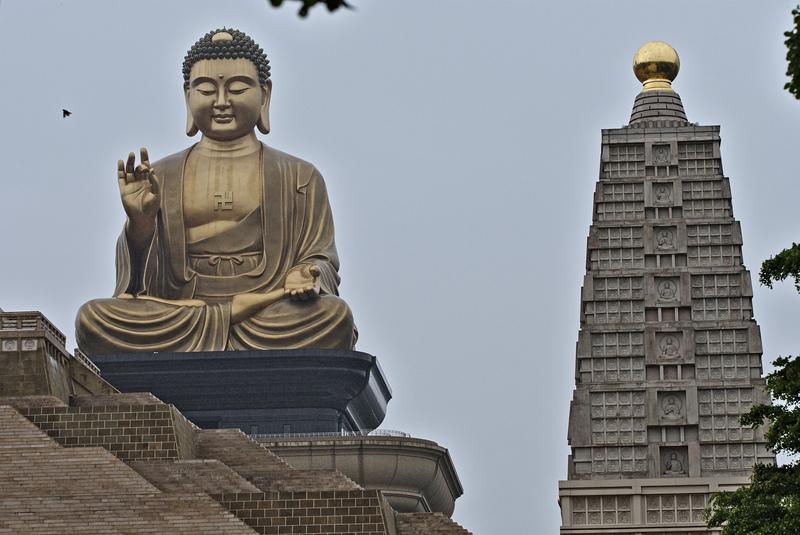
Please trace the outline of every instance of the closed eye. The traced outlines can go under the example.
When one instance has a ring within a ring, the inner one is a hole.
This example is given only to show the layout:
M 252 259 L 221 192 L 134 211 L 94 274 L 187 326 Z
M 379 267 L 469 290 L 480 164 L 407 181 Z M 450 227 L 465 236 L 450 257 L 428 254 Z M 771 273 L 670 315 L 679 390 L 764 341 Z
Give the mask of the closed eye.
M 197 85 L 195 89 L 202 95 L 208 96 L 212 95 L 216 93 L 216 86 L 213 84 L 208 82 L 204 82 Z
M 244 83 L 240 81 L 234 81 L 229 85 L 228 90 L 231 94 L 238 95 L 243 93 L 251 88 L 249 84 Z

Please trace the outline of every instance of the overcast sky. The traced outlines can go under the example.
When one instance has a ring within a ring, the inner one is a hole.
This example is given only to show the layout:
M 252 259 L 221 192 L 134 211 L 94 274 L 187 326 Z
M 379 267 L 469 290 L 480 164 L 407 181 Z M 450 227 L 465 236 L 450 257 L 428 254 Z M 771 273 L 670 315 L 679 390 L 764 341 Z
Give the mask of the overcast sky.
M 303 21 L 292 4 L 276 11 L 264 0 L 61 0 L 3 0 L 0 6 L 0 100 L 4 105 L 0 144 L 0 307 L 9 310 L 40 310 L 74 341 L 73 316 L 83 301 L 112 294 L 114 283 L 114 243 L 124 221 L 116 183 L 115 160 L 145 144 L 154 160 L 185 147 L 181 62 L 188 47 L 209 29 L 232 25 L 250 34 L 270 55 L 274 85 L 269 144 L 315 163 L 325 176 L 331 199 L 342 266 L 342 296 L 351 304 L 361 334 L 358 349 L 377 355 L 395 393 L 384 426 L 434 440 L 449 449 L 466 492 L 456 505 L 455 519 L 478 535 L 558 533 L 557 481 L 567 476 L 566 428 L 573 376 L 586 241 L 599 165 L 600 129 L 626 125 L 639 85 L 629 68 L 634 51 L 647 40 L 667 40 L 678 50 L 683 65 L 675 85 L 691 122 L 722 125 L 724 170 L 731 179 L 735 215 L 742 223 L 745 262 L 756 276 L 761 260 L 798 239 L 800 104 L 783 90 L 785 61 L 782 32 L 790 27 L 793 1 L 712 1 L 352 0 L 358 9 L 330 14 L 318 7 Z M 756 285 L 754 309 L 764 337 L 765 359 L 798 351 L 797 313 L 800 300 L 788 282 L 772 291 Z

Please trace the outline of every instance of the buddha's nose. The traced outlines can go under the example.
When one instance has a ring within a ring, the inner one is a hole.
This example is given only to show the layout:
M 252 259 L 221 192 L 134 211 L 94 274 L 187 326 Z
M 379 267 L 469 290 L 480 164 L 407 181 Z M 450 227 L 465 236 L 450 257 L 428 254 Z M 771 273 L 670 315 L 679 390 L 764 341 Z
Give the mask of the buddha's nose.
M 217 98 L 215 99 L 214 106 L 216 108 L 226 108 L 230 106 L 230 105 L 227 93 L 228 92 L 223 89 L 217 92 Z

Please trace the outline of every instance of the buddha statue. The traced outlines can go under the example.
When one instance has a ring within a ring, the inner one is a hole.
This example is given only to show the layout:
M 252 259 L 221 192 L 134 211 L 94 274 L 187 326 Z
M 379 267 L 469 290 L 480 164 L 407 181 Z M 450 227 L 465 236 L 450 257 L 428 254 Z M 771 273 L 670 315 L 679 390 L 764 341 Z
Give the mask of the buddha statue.
M 254 132 L 269 133 L 269 107 L 272 88 L 269 63 L 262 49 L 248 36 L 238 30 L 224 29 L 207 33 L 191 47 L 183 63 L 184 89 L 187 111 L 186 134 L 203 133 L 199 143 L 151 164 L 147 150 L 141 148 L 139 165 L 133 153 L 118 162 L 118 184 L 127 220 L 116 246 L 116 288 L 112 298 L 92 300 L 81 307 L 76 318 L 76 336 L 79 348 L 89 356 L 130 352 L 176 352 L 310 348 L 352 349 L 357 336 L 349 306 L 338 296 L 339 262 L 334 240 L 333 221 L 323 178 L 313 165 L 261 143 Z
M 677 453 L 672 452 L 668 460 L 666 461 L 664 474 L 671 475 L 684 475 L 685 473 L 683 466 L 683 464 L 679 458 Z

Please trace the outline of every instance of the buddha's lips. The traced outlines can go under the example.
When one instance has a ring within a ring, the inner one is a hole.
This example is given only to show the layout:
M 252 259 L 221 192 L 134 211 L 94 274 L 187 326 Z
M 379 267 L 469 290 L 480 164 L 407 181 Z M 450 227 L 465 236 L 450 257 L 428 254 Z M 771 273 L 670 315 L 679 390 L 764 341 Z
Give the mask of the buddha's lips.
M 214 121 L 219 122 L 226 123 L 230 122 L 234 119 L 234 115 L 215 115 L 211 117 Z

